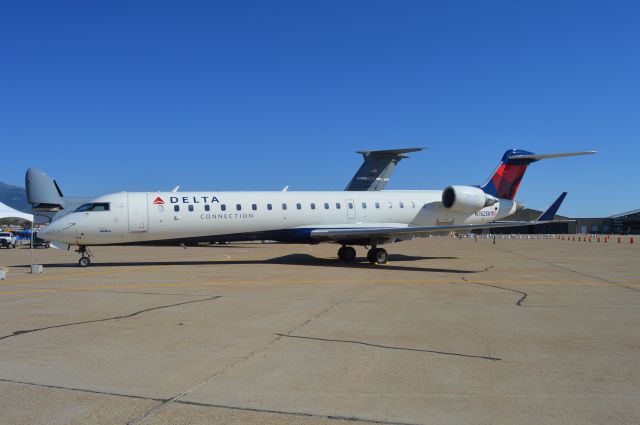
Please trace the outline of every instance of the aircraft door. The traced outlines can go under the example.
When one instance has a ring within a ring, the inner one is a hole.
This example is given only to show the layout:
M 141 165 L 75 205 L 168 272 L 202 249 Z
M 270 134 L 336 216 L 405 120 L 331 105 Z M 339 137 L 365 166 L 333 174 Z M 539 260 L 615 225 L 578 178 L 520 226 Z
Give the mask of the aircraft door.
M 345 203 L 346 203 L 347 211 L 347 218 L 350 219 L 355 219 L 356 217 L 355 203 L 353 199 L 347 199 Z
M 149 224 L 148 201 L 146 193 L 127 193 L 128 201 L 128 228 L 130 232 L 144 232 L 148 231 Z

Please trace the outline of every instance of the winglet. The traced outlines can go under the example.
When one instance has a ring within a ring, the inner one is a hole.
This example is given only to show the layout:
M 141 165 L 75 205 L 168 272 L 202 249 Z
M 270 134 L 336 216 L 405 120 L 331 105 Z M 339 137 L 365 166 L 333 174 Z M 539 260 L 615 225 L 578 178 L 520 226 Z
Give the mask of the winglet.
M 553 204 L 546 209 L 537 219 L 536 221 L 549 221 L 553 220 L 557 212 L 565 198 L 568 192 L 563 192 L 553 203 Z

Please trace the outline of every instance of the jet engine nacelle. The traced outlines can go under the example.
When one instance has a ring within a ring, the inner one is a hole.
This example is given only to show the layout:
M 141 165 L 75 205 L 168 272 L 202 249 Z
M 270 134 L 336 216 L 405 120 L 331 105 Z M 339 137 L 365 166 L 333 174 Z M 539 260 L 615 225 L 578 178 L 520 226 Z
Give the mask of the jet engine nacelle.
M 442 203 L 445 208 L 462 212 L 476 212 L 486 207 L 491 206 L 498 202 L 498 199 L 485 193 L 482 189 L 470 186 L 449 186 L 442 192 Z

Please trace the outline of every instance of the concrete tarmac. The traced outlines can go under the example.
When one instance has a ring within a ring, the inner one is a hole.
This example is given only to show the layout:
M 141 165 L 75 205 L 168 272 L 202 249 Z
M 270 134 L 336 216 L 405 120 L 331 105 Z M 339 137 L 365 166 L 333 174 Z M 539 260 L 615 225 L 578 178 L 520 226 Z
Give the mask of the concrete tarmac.
M 8 270 L 8 278 L 0 282 L 0 424 L 335 424 L 348 423 L 405 424 L 640 424 L 640 246 L 624 244 L 549 240 L 461 240 L 431 238 L 386 246 L 391 255 L 388 265 L 368 265 L 363 247 L 358 249 L 359 261 L 344 265 L 336 260 L 336 245 L 245 244 L 181 248 L 169 247 L 96 247 L 92 266 L 79 269 L 75 253 L 50 249 L 36 249 L 37 262 L 44 265 L 43 275 L 29 274 L 29 249 L 0 250 L 0 264 Z

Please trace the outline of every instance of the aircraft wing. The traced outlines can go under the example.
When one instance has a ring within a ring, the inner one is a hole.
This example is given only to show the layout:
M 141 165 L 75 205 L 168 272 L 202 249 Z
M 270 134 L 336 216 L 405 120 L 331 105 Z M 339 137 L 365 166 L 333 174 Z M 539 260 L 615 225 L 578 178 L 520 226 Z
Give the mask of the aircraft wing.
M 422 236 L 428 234 L 437 232 L 460 231 L 468 231 L 478 229 L 484 229 L 540 225 L 556 222 L 552 220 L 546 220 L 544 221 L 521 221 L 497 222 L 482 224 L 471 224 L 424 226 L 391 227 L 349 228 L 328 228 L 318 229 L 311 231 L 310 236 L 318 241 L 358 240 L 367 239 L 388 239 L 403 236 Z

